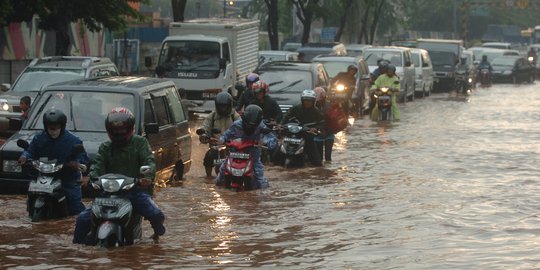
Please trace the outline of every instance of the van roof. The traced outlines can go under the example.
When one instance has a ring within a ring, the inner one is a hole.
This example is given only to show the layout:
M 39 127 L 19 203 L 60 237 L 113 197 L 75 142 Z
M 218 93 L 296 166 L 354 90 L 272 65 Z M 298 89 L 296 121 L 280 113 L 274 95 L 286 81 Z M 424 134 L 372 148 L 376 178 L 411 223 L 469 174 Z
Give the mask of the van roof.
M 167 79 L 147 77 L 123 76 L 112 76 L 110 77 L 104 77 L 98 78 L 77 80 L 58 83 L 48 86 L 42 91 L 81 91 L 104 92 L 109 92 L 113 91 L 118 92 L 135 92 L 142 94 L 149 90 L 166 87 L 174 87 L 175 83 Z

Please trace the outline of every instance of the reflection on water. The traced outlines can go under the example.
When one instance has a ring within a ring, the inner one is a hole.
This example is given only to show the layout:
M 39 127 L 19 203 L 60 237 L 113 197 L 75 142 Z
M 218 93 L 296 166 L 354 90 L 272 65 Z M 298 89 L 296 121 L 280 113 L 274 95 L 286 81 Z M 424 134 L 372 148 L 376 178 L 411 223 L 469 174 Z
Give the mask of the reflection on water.
M 108 250 L 70 244 L 75 218 L 32 224 L 25 215 L 24 196 L 4 195 L 0 197 L 0 263 L 3 268 L 30 269 L 75 268 L 134 268 L 172 269 L 185 268 L 243 268 L 256 267 L 298 269 L 530 269 L 537 268 L 540 260 L 540 211 L 539 159 L 540 147 L 540 109 L 534 100 L 540 100 L 540 92 L 532 85 L 511 86 L 504 85 L 475 91 L 471 96 L 440 94 L 401 105 L 402 118 L 399 122 L 373 123 L 365 116 L 337 135 L 333 159 L 321 168 L 305 168 L 286 170 L 271 165 L 265 168 L 271 187 L 266 190 L 239 193 L 215 187 L 212 179 L 205 178 L 201 163 L 206 147 L 194 142 L 194 165 L 182 184 L 174 184 L 157 192 L 156 201 L 166 214 L 167 232 L 158 246 L 149 241 L 151 230 L 146 220 L 144 224 L 145 239 L 133 246 Z

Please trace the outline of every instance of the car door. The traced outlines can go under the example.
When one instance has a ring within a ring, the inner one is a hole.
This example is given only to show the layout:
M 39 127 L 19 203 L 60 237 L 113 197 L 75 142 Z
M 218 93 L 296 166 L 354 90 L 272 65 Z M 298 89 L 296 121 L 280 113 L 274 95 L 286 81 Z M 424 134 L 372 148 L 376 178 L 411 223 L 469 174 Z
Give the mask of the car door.
M 152 147 L 156 161 L 156 166 L 158 171 L 162 171 L 168 167 L 174 164 L 176 155 L 174 146 L 175 142 L 172 138 L 176 137 L 173 118 L 169 109 L 168 102 L 165 89 L 162 89 L 150 92 L 144 97 L 145 101 L 145 124 L 152 123 L 157 123 L 160 131 L 156 134 L 147 134 L 148 139 Z
M 166 95 L 173 118 L 172 120 L 172 124 L 174 127 L 175 133 L 174 131 L 175 136 L 170 138 L 171 141 L 174 141 L 174 149 L 170 149 L 173 151 L 172 155 L 173 162 L 181 161 L 185 163 L 191 162 L 191 136 L 189 131 L 189 127 L 187 113 L 181 103 L 180 98 L 176 89 L 173 85 L 172 87 L 167 88 Z M 187 172 L 188 167 L 184 172 Z

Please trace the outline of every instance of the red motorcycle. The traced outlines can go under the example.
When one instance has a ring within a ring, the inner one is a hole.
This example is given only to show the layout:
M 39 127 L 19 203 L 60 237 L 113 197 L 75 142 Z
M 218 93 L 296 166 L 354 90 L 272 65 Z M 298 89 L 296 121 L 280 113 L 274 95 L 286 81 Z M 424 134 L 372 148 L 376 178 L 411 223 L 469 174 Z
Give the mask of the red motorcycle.
M 261 147 L 254 141 L 248 140 L 236 139 L 226 143 L 225 142 L 228 152 L 224 162 L 224 186 L 227 188 L 235 189 L 236 191 L 251 190 L 257 187 L 255 183 L 254 172 L 254 160 L 252 154 L 251 154 L 254 147 Z
M 482 87 L 490 87 L 491 85 L 491 73 L 489 69 L 487 68 L 481 68 L 480 67 L 479 72 L 480 83 Z

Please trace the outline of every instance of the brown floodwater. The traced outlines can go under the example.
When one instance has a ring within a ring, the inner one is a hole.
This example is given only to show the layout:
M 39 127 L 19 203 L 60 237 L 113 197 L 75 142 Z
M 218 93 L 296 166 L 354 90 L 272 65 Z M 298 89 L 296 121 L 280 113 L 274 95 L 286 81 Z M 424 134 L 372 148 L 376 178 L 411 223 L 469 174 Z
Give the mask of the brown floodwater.
M 265 172 L 271 185 L 269 189 L 239 193 L 215 187 L 212 179 L 205 178 L 201 160 L 207 148 L 194 137 L 194 165 L 184 181 L 158 190 L 154 200 L 165 212 L 167 232 L 158 245 L 150 242 L 151 229 L 148 223 L 144 223 L 144 240 L 132 246 L 108 250 L 71 244 L 74 218 L 34 223 L 25 214 L 25 195 L 0 195 L 0 268 L 25 269 L 206 269 L 259 267 L 285 269 L 532 269 L 540 265 L 540 172 L 540 90 L 535 84 L 519 85 L 495 85 L 488 89 L 478 89 L 469 97 L 442 93 L 401 105 L 402 121 L 393 123 L 373 123 L 366 118 L 358 120 L 344 132 L 338 134 L 332 161 L 319 168 L 285 169 L 268 165 Z M 191 126 L 201 125 L 199 120 Z

